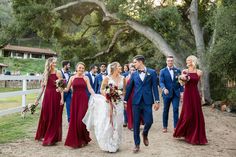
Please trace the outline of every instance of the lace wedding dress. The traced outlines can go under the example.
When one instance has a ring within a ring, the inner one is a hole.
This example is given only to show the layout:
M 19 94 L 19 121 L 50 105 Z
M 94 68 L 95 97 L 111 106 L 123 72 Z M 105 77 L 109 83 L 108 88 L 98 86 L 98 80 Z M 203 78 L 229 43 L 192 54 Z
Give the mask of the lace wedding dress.
M 83 119 L 83 121 L 86 126 L 88 131 L 92 131 L 92 130 L 94 126 L 94 131 L 98 144 L 102 151 L 115 152 L 118 150 L 121 143 L 122 134 L 123 122 L 123 112 L 124 108 L 123 103 L 124 102 L 120 101 L 115 105 L 114 106 L 112 119 L 113 123 L 111 123 L 109 113 L 110 115 L 110 105 L 106 102 L 106 98 L 104 96 L 98 94 L 92 95 L 90 97 L 87 113 Z M 123 89 L 123 76 L 120 77 L 122 77 L 121 81 L 117 84 L 115 84 L 115 82 L 110 76 L 109 79 L 108 84 L 112 84 L 118 86 L 118 89 Z

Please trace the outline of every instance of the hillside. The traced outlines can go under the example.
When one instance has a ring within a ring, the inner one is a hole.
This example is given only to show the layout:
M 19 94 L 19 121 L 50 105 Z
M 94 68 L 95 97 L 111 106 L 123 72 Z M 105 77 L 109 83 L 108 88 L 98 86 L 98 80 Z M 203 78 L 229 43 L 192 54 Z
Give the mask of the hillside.
M 28 73 L 43 73 L 44 68 L 45 60 L 29 59 L 20 59 L 12 58 L 0 57 L 0 63 L 3 63 L 8 65 L 9 66 L 5 69 L 8 71 L 12 71 L 10 72 L 13 73 L 17 71 L 20 71 L 20 74 L 24 75 Z

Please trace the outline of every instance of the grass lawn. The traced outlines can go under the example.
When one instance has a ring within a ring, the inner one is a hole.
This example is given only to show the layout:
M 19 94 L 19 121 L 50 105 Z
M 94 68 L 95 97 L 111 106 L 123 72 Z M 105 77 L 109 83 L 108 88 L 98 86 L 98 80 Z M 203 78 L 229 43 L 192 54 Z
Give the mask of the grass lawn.
M 1 98 L 0 101 L 0 110 L 12 108 L 21 106 L 21 96 L 14 96 L 16 97 Z M 33 103 L 37 97 L 39 95 L 36 93 L 32 93 L 34 94 L 30 94 L 26 95 L 26 104 L 31 103 Z M 3 92 L 21 91 L 23 89 L 15 88 L 0 88 L 0 93 Z
M 29 138 L 33 138 L 34 135 L 32 128 L 37 125 L 38 120 L 39 116 L 40 109 L 38 108 L 35 113 L 36 114 L 32 115 L 29 113 L 27 113 L 25 118 L 22 118 L 20 114 L 20 113 L 13 114 L 0 117 L 0 144 L 5 143 L 6 143 L 17 140 L 18 139 Z

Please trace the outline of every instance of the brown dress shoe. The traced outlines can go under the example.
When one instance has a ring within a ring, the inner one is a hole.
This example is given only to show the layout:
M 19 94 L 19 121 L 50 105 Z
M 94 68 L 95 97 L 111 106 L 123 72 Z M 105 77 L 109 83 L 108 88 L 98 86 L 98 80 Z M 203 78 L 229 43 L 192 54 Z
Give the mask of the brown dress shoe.
M 149 145 L 149 141 L 148 140 L 147 135 L 142 134 L 143 138 L 143 142 L 145 146 L 148 146 Z
M 136 145 L 133 150 L 133 153 L 138 153 L 140 149 L 139 145 Z

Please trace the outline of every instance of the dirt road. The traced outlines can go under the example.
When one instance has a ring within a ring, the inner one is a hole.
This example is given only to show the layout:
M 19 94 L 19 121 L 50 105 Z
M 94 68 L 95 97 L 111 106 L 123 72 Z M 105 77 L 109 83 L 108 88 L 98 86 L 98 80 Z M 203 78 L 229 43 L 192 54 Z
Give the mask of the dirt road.
M 208 107 L 203 107 L 204 114 L 205 116 L 207 136 L 209 144 L 204 146 L 197 146 L 188 144 L 181 140 L 172 138 L 172 110 L 170 110 L 169 132 L 164 134 L 162 131 L 162 109 L 154 113 L 154 123 L 151 129 L 149 136 L 149 141 L 150 145 L 147 147 L 145 147 L 142 142 L 141 147 L 141 151 L 137 154 L 132 153 L 133 144 L 133 140 L 132 131 L 130 131 L 126 128 L 123 129 L 123 140 L 122 145 L 120 149 L 117 153 L 109 153 L 101 151 L 98 146 L 95 138 L 93 133 L 91 133 L 92 142 L 87 146 L 83 148 L 79 149 L 73 149 L 64 146 L 64 143 L 67 131 L 68 126 L 64 117 L 63 126 L 63 141 L 54 146 L 43 147 L 40 142 L 36 142 L 33 138 L 29 139 L 20 140 L 13 143 L 4 144 L 0 145 L 0 156 L 3 157 L 135 157 L 147 157 L 151 156 L 160 157 L 236 157 L 236 115 L 231 114 L 227 113 L 223 113 L 217 110 L 213 111 Z M 36 130 L 36 126 L 31 129 L 30 133 L 33 137 Z

